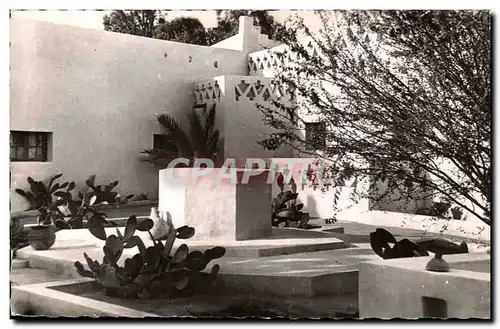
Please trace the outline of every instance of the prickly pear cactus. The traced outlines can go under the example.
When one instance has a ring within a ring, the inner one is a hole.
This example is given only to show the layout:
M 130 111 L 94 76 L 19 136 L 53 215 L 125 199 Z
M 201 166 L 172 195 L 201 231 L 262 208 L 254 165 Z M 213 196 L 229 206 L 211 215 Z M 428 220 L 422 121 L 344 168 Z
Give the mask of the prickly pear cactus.
M 89 220 L 88 229 L 97 238 L 106 241 L 103 249 L 104 255 L 102 263 L 92 259 L 84 252 L 88 270 L 78 261 L 74 264 L 79 274 L 86 277 L 94 278 L 103 288 L 108 295 L 125 298 L 139 298 L 143 299 L 182 296 L 198 293 L 210 286 L 215 280 L 220 268 L 219 265 L 213 265 L 209 272 L 204 271 L 212 260 L 223 257 L 226 250 L 222 247 L 214 247 L 203 252 L 199 251 L 190 251 L 186 244 L 182 244 L 176 251 L 172 253 L 172 247 L 176 239 L 188 239 L 195 235 L 194 228 L 186 226 L 171 230 L 169 236 L 157 240 L 153 239 L 154 245 L 146 248 L 140 237 L 133 235 L 137 231 L 147 231 L 152 238 L 151 231 L 154 222 L 149 219 L 138 222 L 136 216 L 132 216 L 128 219 L 123 235 L 117 227 L 115 235 L 107 236 L 104 227 L 104 222 L 96 218 Z M 125 259 L 123 266 L 117 264 L 125 248 L 132 248 L 137 246 L 139 253 L 130 258 Z
M 295 180 L 291 177 L 290 184 L 290 191 L 284 191 L 284 176 L 280 173 L 277 180 L 278 188 L 279 186 L 281 192 L 272 200 L 272 225 L 281 227 L 288 226 L 293 226 L 301 228 L 306 226 L 309 219 L 309 213 L 302 212 L 303 204 L 301 203 L 297 203 L 297 199 L 298 195 Z

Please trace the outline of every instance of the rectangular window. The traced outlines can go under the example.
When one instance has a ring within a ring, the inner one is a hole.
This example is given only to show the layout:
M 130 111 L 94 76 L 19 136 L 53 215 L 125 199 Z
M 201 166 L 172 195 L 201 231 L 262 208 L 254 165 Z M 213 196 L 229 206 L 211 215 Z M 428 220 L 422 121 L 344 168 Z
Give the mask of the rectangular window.
M 11 161 L 20 161 L 43 162 L 47 162 L 49 157 L 49 140 L 52 133 L 44 132 L 12 131 L 11 131 L 10 138 L 10 157 Z
M 164 136 L 161 134 L 154 134 L 153 137 L 153 149 L 163 149 L 164 147 Z
M 324 150 L 326 147 L 326 124 L 321 122 L 314 122 L 312 123 L 305 123 L 305 140 L 307 149 L 312 150 Z

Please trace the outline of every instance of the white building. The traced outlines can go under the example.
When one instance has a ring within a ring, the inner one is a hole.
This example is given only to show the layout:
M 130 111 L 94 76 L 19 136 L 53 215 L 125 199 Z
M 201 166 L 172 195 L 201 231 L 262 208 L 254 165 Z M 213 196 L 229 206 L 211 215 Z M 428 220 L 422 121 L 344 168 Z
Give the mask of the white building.
M 224 158 L 233 157 L 243 161 L 247 158 L 298 158 L 292 149 L 283 147 L 276 152 L 265 151 L 257 142 L 265 138 L 272 129 L 265 126 L 255 102 L 266 102 L 271 95 L 286 100 L 290 95 L 270 84 L 276 62 L 267 48 L 280 47 L 278 43 L 260 33 L 260 27 L 253 26 L 253 18 L 240 17 L 239 33 L 211 47 L 194 45 L 16 18 L 11 19 L 11 191 L 17 188 L 28 189 L 27 177 L 31 176 L 36 180 L 46 180 L 54 174 L 63 173 L 62 181 L 75 181 L 78 189 L 86 189 L 84 182 L 91 174 L 97 174 L 96 182 L 103 184 L 118 180 L 119 184 L 115 190 L 122 194 L 148 193 L 150 198 L 158 197 L 158 167 L 140 160 L 141 150 L 153 147 L 153 136 L 162 132 L 154 114 L 166 112 L 175 117 L 179 123 L 186 124 L 186 113 L 196 103 L 213 102 L 217 103 L 217 127 L 221 133 Z M 312 217 L 327 218 L 333 216 L 332 200 L 333 188 L 323 194 L 318 187 L 302 186 L 299 190 L 301 200 Z M 340 215 L 340 219 L 370 222 L 374 220 L 360 215 L 369 211 L 368 200 L 362 200 L 359 204 Z M 15 193 L 11 193 L 11 212 L 21 211 L 29 207 L 25 199 Z M 347 203 L 349 187 L 341 197 Z M 307 118 L 312 124 L 315 118 Z
M 62 181 L 76 181 L 77 188 L 85 188 L 84 180 L 91 174 L 97 174 L 96 182 L 106 184 L 115 180 L 120 182 L 116 190 L 122 194 L 146 193 L 153 198 L 158 195 L 158 169 L 154 166 L 141 160 L 141 150 L 153 147 L 153 135 L 162 131 L 155 117 L 156 113 L 168 112 L 182 124 L 186 124 L 186 114 L 197 101 L 196 97 L 203 97 L 203 102 L 217 102 L 217 123 L 223 139 L 224 157 L 294 157 L 290 151 L 266 152 L 256 142 L 264 137 L 269 128 L 265 127 L 257 110 L 247 94 L 237 98 L 234 87 L 244 81 L 252 88 L 260 82 L 266 84 L 269 79 L 248 76 L 247 58 L 250 52 L 277 44 L 260 33 L 260 28 L 252 26 L 252 19 L 242 18 L 239 34 L 211 47 L 193 45 L 17 18 L 11 19 L 11 188 L 29 188 L 26 177 L 30 176 L 37 180 L 47 180 L 52 174 L 63 173 Z M 11 211 L 19 211 L 27 208 L 27 203 L 21 196 L 12 193 Z

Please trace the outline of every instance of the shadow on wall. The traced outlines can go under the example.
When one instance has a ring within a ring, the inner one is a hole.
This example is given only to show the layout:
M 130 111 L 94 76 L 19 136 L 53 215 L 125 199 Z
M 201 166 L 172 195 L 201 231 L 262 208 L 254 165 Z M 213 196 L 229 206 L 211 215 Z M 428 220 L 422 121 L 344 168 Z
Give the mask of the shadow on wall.
M 420 209 L 429 207 L 432 203 L 432 197 L 425 197 L 424 193 L 416 194 L 410 199 L 401 196 L 401 191 L 397 189 L 381 198 L 380 200 L 369 200 L 369 210 L 375 210 L 397 212 L 401 212 L 411 214 L 417 214 Z M 377 195 L 374 191 L 374 198 L 379 198 L 382 194 L 386 193 L 387 188 L 387 184 L 379 181 L 376 184 Z
M 307 203 L 305 203 L 305 207 L 304 207 L 306 212 L 309 212 L 311 218 L 319 218 L 321 217 L 317 208 L 317 204 L 315 198 L 311 195 L 307 195 Z

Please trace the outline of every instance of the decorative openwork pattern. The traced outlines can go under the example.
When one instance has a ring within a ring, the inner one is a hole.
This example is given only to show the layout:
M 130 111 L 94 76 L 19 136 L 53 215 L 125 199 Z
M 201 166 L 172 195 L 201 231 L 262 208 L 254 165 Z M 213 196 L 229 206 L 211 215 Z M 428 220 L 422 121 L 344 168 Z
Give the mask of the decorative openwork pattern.
M 240 101 L 242 98 L 246 99 L 250 101 L 254 101 L 261 100 L 268 101 L 272 99 L 280 101 L 290 102 L 294 100 L 294 92 L 290 89 L 271 81 L 264 81 L 264 85 L 261 80 L 251 81 L 254 79 L 244 79 L 239 83 L 234 86 L 235 94 L 236 101 Z
M 253 76 L 241 76 L 240 80 L 231 79 L 230 86 L 228 80 L 220 85 L 216 78 L 203 81 L 195 84 L 194 88 L 195 104 L 209 104 L 218 103 L 221 98 L 221 93 L 225 94 L 229 91 L 234 90 L 234 96 L 236 101 L 246 100 L 252 102 L 263 101 L 265 102 L 273 100 L 286 104 L 295 101 L 295 94 L 293 89 L 284 85 L 281 85 L 271 79 Z M 221 90 L 221 86 L 226 85 L 226 91 Z
M 248 69 L 250 73 L 261 72 L 265 70 L 270 70 L 287 65 L 296 60 L 301 59 L 297 54 L 287 50 L 287 47 L 282 45 L 273 48 L 260 51 L 249 54 L 247 63 Z M 304 42 L 306 45 L 306 49 L 310 52 L 312 56 L 317 56 L 318 52 L 317 48 L 309 38 Z
M 212 103 L 217 102 L 220 100 L 221 91 L 217 80 L 209 80 L 204 82 L 196 84 L 194 88 L 194 92 L 196 104 Z
M 266 69 L 272 69 L 281 66 L 285 65 L 292 61 L 292 53 L 283 53 L 283 54 L 278 51 L 268 50 L 265 50 L 254 53 L 248 55 L 248 66 L 249 72 L 262 71 Z

